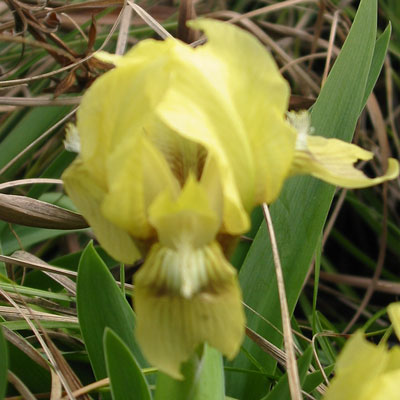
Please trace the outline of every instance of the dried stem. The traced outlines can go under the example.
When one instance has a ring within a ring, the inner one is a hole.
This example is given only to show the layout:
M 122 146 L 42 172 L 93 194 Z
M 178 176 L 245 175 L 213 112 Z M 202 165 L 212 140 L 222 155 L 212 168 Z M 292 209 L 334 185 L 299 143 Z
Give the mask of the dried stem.
M 281 310 L 282 322 L 284 337 L 284 344 L 287 357 L 287 368 L 289 387 L 292 400 L 302 400 L 301 387 L 298 372 L 295 354 L 294 342 L 291 327 L 290 318 L 286 296 L 285 290 L 284 281 L 280 259 L 274 230 L 271 217 L 268 206 L 264 202 L 263 206 L 263 210 L 269 232 L 277 281 L 278 290 Z

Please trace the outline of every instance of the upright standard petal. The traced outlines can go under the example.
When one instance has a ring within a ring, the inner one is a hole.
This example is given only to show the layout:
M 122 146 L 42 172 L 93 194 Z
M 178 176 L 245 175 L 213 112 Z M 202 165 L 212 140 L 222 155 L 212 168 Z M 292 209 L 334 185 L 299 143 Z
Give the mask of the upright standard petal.
M 204 147 L 197 143 L 184 137 L 173 130 L 157 118 L 153 118 L 144 128 L 145 133 L 146 131 L 146 136 L 163 155 L 167 162 L 172 172 L 179 182 L 182 187 L 191 173 L 199 180 L 202 174 L 207 155 L 207 151 Z M 216 175 L 214 169 L 214 175 Z
M 200 20 L 191 23 L 194 27 L 204 30 L 209 40 L 206 44 L 195 49 L 177 43 L 173 50 L 179 72 L 171 77 L 171 85 L 158 109 L 159 116 L 175 130 L 182 135 L 200 143 L 217 159 L 224 186 L 225 208 L 224 224 L 228 233 L 239 234 L 248 228 L 247 214 L 255 205 L 264 201 L 271 202 L 278 196 L 284 181 L 289 173 L 294 151 L 295 133 L 284 117 L 289 95 L 288 85 L 281 76 L 271 56 L 253 36 L 234 26 L 211 20 Z
M 161 43 L 154 41 L 145 41 L 131 50 L 134 62 L 124 64 L 106 73 L 94 82 L 84 95 L 77 116 L 77 128 L 80 136 L 81 148 L 81 157 L 85 163 L 90 163 L 90 168 L 93 174 L 106 177 L 105 160 L 120 146 L 124 146 L 124 140 L 130 140 L 131 136 L 142 132 L 144 126 L 148 120 L 154 117 L 154 110 L 169 84 L 170 66 L 170 58 L 163 54 L 169 52 L 170 43 Z M 138 58 L 134 57 L 134 53 L 138 53 Z
M 162 120 L 179 134 L 190 140 L 200 144 L 217 160 L 219 173 L 224 186 L 224 196 L 226 200 L 224 211 L 226 215 L 225 222 L 227 229 L 237 233 L 241 233 L 249 228 L 248 216 L 244 204 L 248 203 L 247 207 L 251 206 L 252 194 L 255 190 L 254 179 L 254 162 L 243 125 L 231 100 L 225 79 L 227 65 L 212 57 L 204 58 L 197 57 L 195 50 L 177 41 L 170 57 L 174 58 L 177 72 L 170 77 L 171 84 L 163 99 L 156 111 Z
M 105 196 L 105 190 L 98 181 L 85 166 L 79 157 L 69 167 L 62 176 L 67 193 L 93 229 L 93 231 L 101 244 L 109 254 L 117 260 L 127 263 L 131 263 L 141 257 L 141 255 L 129 233 L 119 227 L 104 217 L 101 211 L 101 205 Z
M 296 138 L 295 132 L 285 120 L 285 114 L 288 104 L 290 92 L 289 85 L 280 73 L 272 56 L 254 36 L 243 30 L 229 24 L 209 19 L 200 19 L 189 23 L 192 27 L 203 30 L 208 38 L 208 43 L 196 49 L 199 58 L 211 56 L 226 63 L 228 67 L 225 77 L 235 109 L 243 123 L 250 146 L 255 164 L 255 179 L 256 191 L 252 206 L 264 202 L 270 203 L 276 199 L 289 172 L 294 150 L 294 145 Z

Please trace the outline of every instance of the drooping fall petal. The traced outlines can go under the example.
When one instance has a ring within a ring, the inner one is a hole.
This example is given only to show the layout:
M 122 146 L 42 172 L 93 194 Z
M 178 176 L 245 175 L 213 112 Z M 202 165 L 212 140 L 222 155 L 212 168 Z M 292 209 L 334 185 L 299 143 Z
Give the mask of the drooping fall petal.
M 158 244 L 154 245 L 145 263 L 137 274 L 135 281 L 136 288 L 134 302 L 137 314 L 137 324 L 136 335 L 143 352 L 150 363 L 177 379 L 182 378 L 180 371 L 181 363 L 188 360 L 198 346 L 205 342 L 219 350 L 230 359 L 238 353 L 244 332 L 244 314 L 241 302 L 241 295 L 234 268 L 227 262 L 218 244 L 214 242 L 207 246 L 189 251 L 171 249 Z M 185 282 L 191 281 L 190 291 L 185 292 Z M 191 296 L 181 295 L 188 293 L 192 292 Z
M 178 199 L 174 200 L 167 192 L 158 197 L 149 210 L 150 220 L 157 231 L 159 242 L 152 247 L 145 263 L 136 275 L 134 300 L 138 316 L 137 338 L 147 359 L 162 370 L 177 378 L 180 377 L 180 364 L 188 359 L 200 343 L 207 342 L 231 358 L 235 355 L 240 346 L 244 330 L 244 316 L 241 304 L 241 296 L 234 268 L 229 264 L 215 239 L 221 220 L 208 197 L 202 183 L 197 181 L 190 175 Z

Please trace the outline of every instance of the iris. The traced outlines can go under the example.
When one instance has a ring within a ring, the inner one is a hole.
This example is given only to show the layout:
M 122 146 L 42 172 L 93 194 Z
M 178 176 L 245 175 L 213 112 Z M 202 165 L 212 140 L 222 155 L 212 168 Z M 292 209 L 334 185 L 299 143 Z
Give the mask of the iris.
M 342 352 L 339 356 L 336 365 L 336 375 L 324 396 L 324 400 L 340 399 L 347 400 L 394 400 L 398 398 L 399 394 L 400 364 L 400 346 L 395 346 L 388 350 L 386 344 L 382 343 L 378 345 L 368 342 L 364 337 L 362 330 L 355 333 L 347 342 Z M 388 308 L 388 313 L 397 336 L 400 337 L 400 303 L 391 303 Z
M 388 171 L 383 177 L 370 179 L 352 167 L 356 160 L 370 158 L 372 154 L 353 145 L 312 135 L 307 113 L 286 115 L 290 91 L 271 56 L 253 36 L 234 26 L 211 20 L 203 19 L 191 23 L 191 27 L 203 30 L 208 40 L 206 44 L 195 49 L 177 40 L 143 40 L 124 56 L 101 53 L 99 57 L 117 66 L 96 80 L 84 96 L 77 117 L 77 127 L 70 128 L 69 138 L 79 137 L 79 143 L 67 143 L 70 149 L 79 149 L 79 155 L 63 175 L 66 191 L 89 223 L 102 246 L 117 260 L 130 263 L 141 257 L 146 261 L 135 277 L 134 303 L 137 316 L 137 338 L 148 361 L 175 378 L 181 378 L 180 365 L 189 358 L 200 344 L 207 342 L 229 358 L 236 356 L 243 338 L 245 321 L 236 272 L 227 260 L 239 236 L 249 230 L 249 214 L 257 204 L 273 202 L 278 196 L 285 180 L 292 175 L 307 173 L 332 183 L 350 187 L 363 187 L 397 177 L 398 163 L 390 159 Z

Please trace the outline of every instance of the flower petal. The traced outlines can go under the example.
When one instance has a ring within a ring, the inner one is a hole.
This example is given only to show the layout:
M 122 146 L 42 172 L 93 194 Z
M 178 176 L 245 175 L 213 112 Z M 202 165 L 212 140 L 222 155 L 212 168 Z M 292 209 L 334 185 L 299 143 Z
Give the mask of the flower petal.
M 195 50 L 177 42 L 174 51 L 177 73 L 171 76 L 171 85 L 157 111 L 161 119 L 173 129 L 183 136 L 204 146 L 207 150 L 218 162 L 218 172 L 224 185 L 224 194 L 229 204 L 225 209 L 227 213 L 233 214 L 235 217 L 226 218 L 227 229 L 240 233 L 246 230 L 250 224 L 243 206 L 251 208 L 255 189 L 254 179 L 255 169 L 250 145 L 243 125 L 232 102 L 225 77 L 228 72 L 227 65 L 214 57 L 198 57 Z
M 67 193 L 88 222 L 92 228 L 100 243 L 109 254 L 117 260 L 127 263 L 131 263 L 141 256 L 134 242 L 127 232 L 121 229 L 104 217 L 101 212 L 101 204 L 105 195 L 105 190 L 97 180 L 87 169 L 78 157 L 69 167 L 62 176 Z
M 399 390 L 400 374 L 400 370 L 388 372 L 378 377 L 371 386 L 370 393 L 366 394 L 363 400 L 399 400 Z
M 223 200 L 222 185 L 220 174 L 216 171 L 218 171 L 218 163 L 215 158 L 210 155 L 205 158 L 200 181 L 203 188 L 208 198 L 211 209 L 213 209 L 218 216 L 223 216 Z M 220 231 L 222 231 L 224 227 L 220 227 Z
M 149 216 L 151 224 L 156 228 L 160 242 L 164 245 L 174 248 L 178 247 L 183 243 L 188 243 L 195 248 L 206 245 L 214 240 L 221 224 L 221 217 L 211 208 L 208 195 L 200 183 L 198 183 L 192 175 L 190 175 L 178 199 L 174 200 L 169 192 L 165 192 L 158 196 L 150 207 Z M 218 191 L 214 194 L 218 196 Z
M 75 125 L 71 123 L 67 123 L 65 129 L 66 133 L 64 141 L 64 146 L 67 151 L 74 152 L 79 154 L 80 152 L 80 139 L 78 131 Z
M 152 62 L 160 59 L 169 54 L 171 42 L 175 42 L 175 39 L 169 38 L 163 41 L 151 39 L 142 40 L 125 53 L 123 56 L 109 53 L 104 51 L 100 51 L 95 54 L 95 57 L 102 61 L 113 64 L 118 67 L 123 66 L 130 66 L 147 65 Z
M 145 263 L 136 275 L 134 301 L 137 318 L 136 336 L 145 356 L 149 362 L 164 372 L 177 379 L 181 379 L 180 367 L 181 363 L 187 361 L 199 345 L 205 342 L 218 349 L 229 358 L 233 358 L 239 350 L 244 332 L 244 315 L 241 302 L 241 295 L 234 268 L 226 261 L 218 244 L 215 242 L 199 251 L 203 254 L 192 252 L 192 256 L 203 261 L 202 266 L 188 262 L 183 264 L 179 254 L 172 255 L 171 250 L 158 244 L 154 245 Z M 194 279 L 198 283 L 197 290 L 189 297 L 185 297 L 180 294 L 185 277 Z M 185 273 L 185 268 L 193 271 Z M 193 265 L 198 265 L 193 270 Z
M 187 139 L 170 128 L 157 118 L 153 118 L 144 128 L 146 135 L 156 148 L 161 151 L 168 163 L 170 168 L 181 184 L 182 187 L 191 172 L 198 180 L 202 173 L 207 152 L 205 148 L 197 143 Z
M 216 21 L 203 19 L 190 24 L 204 30 L 209 40 L 206 44 L 195 49 L 191 49 L 177 42 L 174 50 L 178 73 L 171 77 L 171 85 L 158 109 L 159 116 L 175 130 L 182 135 L 202 144 L 218 161 L 221 180 L 224 184 L 225 210 L 224 224 L 228 233 L 236 234 L 241 233 L 249 227 L 249 221 L 245 211 L 249 212 L 256 204 L 264 201 L 272 202 L 280 192 L 284 179 L 288 176 L 294 152 L 295 133 L 284 118 L 289 96 L 289 87 L 281 76 L 271 56 L 253 36 L 234 26 Z
M 392 322 L 393 327 L 397 337 L 400 341 L 400 302 L 395 302 L 397 303 L 392 303 L 387 307 L 387 311 L 391 322 Z
M 396 345 L 398 346 L 393 346 L 389 351 L 389 357 L 388 362 L 385 369 L 385 372 L 389 371 L 400 370 L 400 346 Z
M 143 127 L 150 117 L 154 117 L 154 109 L 162 97 L 169 83 L 168 77 L 171 69 L 170 59 L 162 55 L 170 48 L 170 43 L 161 43 L 151 40 L 135 46 L 131 52 L 132 58 L 131 62 L 122 64 L 116 68 L 107 72 L 94 82 L 84 95 L 77 116 L 77 127 L 81 141 L 81 157 L 86 162 L 90 162 L 93 173 L 99 176 L 106 176 L 104 160 L 117 148 L 125 145 L 125 140 L 129 141 L 132 136 L 143 132 Z
M 354 167 L 354 163 L 359 160 L 372 160 L 373 154 L 355 145 L 344 142 L 337 139 L 328 139 L 323 137 L 307 135 L 306 140 L 306 148 L 296 149 L 295 156 L 292 168 L 292 174 L 310 174 L 331 184 L 349 188 L 362 188 L 378 184 L 387 180 L 393 179 L 397 177 L 399 173 L 399 166 L 398 162 L 390 157 L 389 162 L 388 169 L 384 175 L 373 179 L 369 178 L 361 171 Z
M 167 162 L 161 153 L 142 133 L 138 136 L 132 136 L 130 141 L 125 140 L 125 146 L 118 148 L 107 161 L 108 184 L 109 188 L 102 205 L 102 211 L 107 218 L 122 229 L 128 232 L 135 238 L 146 239 L 154 234 L 154 230 L 148 220 L 148 208 L 156 197 L 162 192 L 166 191 L 171 195 L 176 195 L 179 191 L 179 185 L 172 173 Z
M 280 73 L 272 56 L 256 38 L 247 32 L 232 25 L 209 19 L 199 19 L 189 22 L 190 26 L 204 31 L 208 39 L 206 44 L 196 49 L 198 56 L 203 58 L 212 56 L 223 61 L 227 66 L 227 72 L 225 78 L 236 111 L 242 120 L 255 162 L 255 180 L 256 190 L 254 203 L 271 202 L 276 199 L 280 191 L 284 180 L 288 175 L 294 152 L 295 133 L 286 121 L 284 116 L 287 109 L 290 92 L 289 85 Z
M 384 345 L 378 346 L 368 342 L 365 338 L 362 331 L 358 331 L 349 339 L 337 360 L 336 367 L 336 375 L 333 379 L 324 397 L 324 400 L 360 400 L 371 399 L 368 394 L 372 393 L 379 382 L 377 378 L 384 372 L 388 359 L 388 352 Z

